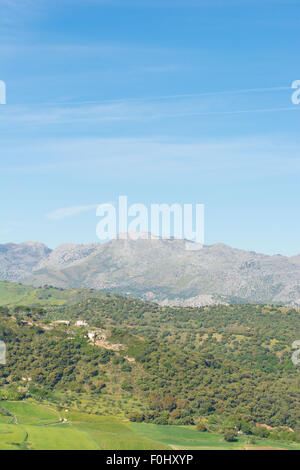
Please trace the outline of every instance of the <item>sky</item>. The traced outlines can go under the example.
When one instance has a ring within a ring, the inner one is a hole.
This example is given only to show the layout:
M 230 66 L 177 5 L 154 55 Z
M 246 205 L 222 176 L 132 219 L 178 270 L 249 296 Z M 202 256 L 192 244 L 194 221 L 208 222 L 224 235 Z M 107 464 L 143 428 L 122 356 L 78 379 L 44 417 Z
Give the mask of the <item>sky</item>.
M 299 45 L 300 1 L 289 0 L 0 0 L 0 79 L 6 83 L 6 104 L 0 106 L 0 243 L 34 240 L 42 242 L 53 248 L 63 242 L 85 243 L 96 242 L 96 205 L 108 202 L 117 203 L 118 195 L 127 195 L 129 203 L 205 204 L 205 245 L 220 242 L 239 248 L 272 254 L 292 255 L 300 253 L 300 141 L 299 137 L 300 106 L 292 102 L 292 83 L 300 77 Z

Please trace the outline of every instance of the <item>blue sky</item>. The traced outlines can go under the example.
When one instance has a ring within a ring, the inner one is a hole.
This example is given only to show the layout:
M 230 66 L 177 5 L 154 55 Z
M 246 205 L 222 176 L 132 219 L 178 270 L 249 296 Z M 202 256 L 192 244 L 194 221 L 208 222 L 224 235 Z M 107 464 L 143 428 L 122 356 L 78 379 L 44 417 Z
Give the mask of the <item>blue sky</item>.
M 0 168 L 1 172 L 0 243 L 37 240 L 54 247 L 63 242 L 86 243 L 96 241 L 96 217 L 93 205 L 116 200 L 119 195 L 128 195 L 129 203 L 204 203 L 206 208 L 205 227 L 205 244 L 221 242 L 237 247 L 268 253 L 295 254 L 300 252 L 299 143 L 300 105 L 292 104 L 292 81 L 300 79 L 299 60 L 299 2 L 290 0 L 45 0 L 0 0 L 0 78 L 7 84 L 7 105 L 0 105 Z M 60 218 L 51 217 L 54 211 L 66 209 Z

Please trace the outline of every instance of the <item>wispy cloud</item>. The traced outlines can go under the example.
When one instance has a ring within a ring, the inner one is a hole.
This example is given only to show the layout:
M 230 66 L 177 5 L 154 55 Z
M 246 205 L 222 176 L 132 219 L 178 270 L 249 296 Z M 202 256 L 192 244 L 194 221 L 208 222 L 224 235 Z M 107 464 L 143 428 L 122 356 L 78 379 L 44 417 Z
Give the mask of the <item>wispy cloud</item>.
M 151 53 L 155 54 L 162 53 L 167 53 L 171 52 L 176 53 L 176 49 L 165 48 L 161 47 L 153 47 L 140 44 L 133 44 L 124 42 L 120 43 L 101 42 L 84 44 L 79 43 L 46 43 L 32 44 L 8 42 L 2 42 L 0 45 L 0 53 L 21 54 L 50 54 L 53 56 L 59 54 L 66 59 L 65 54 L 81 54 L 85 56 L 98 54 L 99 55 L 105 55 L 131 53 L 141 53 L 139 54 Z M 157 66 L 153 65 L 153 69 L 164 70 L 176 69 L 176 66 L 170 65 Z M 149 66 L 149 70 L 151 70 L 152 66 Z M 145 66 L 145 70 L 147 71 L 147 67 Z
M 202 183 L 221 181 L 241 181 L 286 174 L 294 174 L 300 171 L 299 152 L 299 142 L 291 141 L 288 136 L 264 136 L 254 135 L 235 138 L 225 138 L 196 140 L 159 138 L 144 139 L 138 138 L 116 139 L 92 138 L 55 139 L 47 142 L 3 148 L 3 152 L 9 165 L 1 168 L 1 174 L 13 174 L 15 178 L 19 175 L 52 175 L 91 181 L 96 181 L 100 184 L 117 184 L 123 182 L 127 184 L 152 184 L 156 182 L 165 182 L 167 174 L 168 183 Z M 77 214 L 89 210 L 93 210 L 97 206 L 93 205 L 70 207 L 51 213 L 50 218 L 57 219 Z
M 0 9 L 0 25 L 9 25 L 11 26 L 17 23 L 24 23 L 27 19 L 31 19 L 35 17 L 40 14 L 42 5 L 45 5 L 45 0 L 1 0 Z
M 85 212 L 88 212 L 94 210 L 98 207 L 98 204 L 92 204 L 90 205 L 86 205 L 76 206 L 65 208 L 61 208 L 54 211 L 46 214 L 46 219 L 56 220 L 65 219 L 63 218 L 75 216 Z
M 237 95 L 258 94 L 279 92 L 286 91 L 291 91 L 291 85 L 287 86 L 278 86 L 257 88 L 222 90 L 217 90 L 195 93 L 187 93 L 164 95 L 160 95 L 136 98 L 129 98 L 100 100 L 78 101 L 74 100 L 53 102 L 44 104 L 48 105 L 53 104 L 53 106 L 58 105 L 78 105 L 93 104 L 97 105 L 131 103 L 154 102 L 176 100 L 200 98 L 228 95 Z M 149 67 L 144 67 L 145 70 L 162 71 L 172 70 L 176 69 L 176 66 L 157 66 Z M 41 107 L 44 103 L 40 103 Z
M 149 97 L 116 99 L 97 101 L 68 101 L 41 103 L 35 105 L 7 106 L 3 113 L 5 119 L 4 124 L 11 128 L 31 126 L 36 125 L 41 129 L 50 125 L 55 126 L 82 124 L 93 126 L 103 122 L 142 121 L 196 117 L 214 115 L 218 116 L 234 114 L 273 113 L 293 111 L 300 111 L 298 107 L 291 105 L 291 86 L 276 86 L 278 87 L 226 90 L 187 94 L 164 95 Z M 272 103 L 276 101 L 277 106 L 261 104 L 260 95 L 266 94 L 270 95 L 275 94 Z M 253 95 L 250 100 L 246 100 L 247 95 Z
M 22 224 L 18 221 L 6 221 L 5 224 L 1 224 L 0 227 L 0 234 L 1 236 L 5 236 L 11 234 L 20 229 L 20 227 Z
M 204 7 L 217 7 L 240 6 L 258 4 L 296 4 L 298 0 L 75 0 L 76 4 L 84 1 L 86 3 L 107 6 L 112 6 L 133 7 L 131 6 L 140 7 Z M 74 0 L 62 0 L 68 3 L 68 2 L 72 1 L 74 4 Z

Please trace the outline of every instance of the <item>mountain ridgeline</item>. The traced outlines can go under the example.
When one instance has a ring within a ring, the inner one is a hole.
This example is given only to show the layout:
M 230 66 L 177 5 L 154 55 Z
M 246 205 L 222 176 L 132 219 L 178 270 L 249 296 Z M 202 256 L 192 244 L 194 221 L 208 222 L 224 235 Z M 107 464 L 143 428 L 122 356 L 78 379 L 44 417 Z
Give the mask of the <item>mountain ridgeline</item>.
M 39 243 L 30 242 L 17 245 L 13 244 L 0 245 L 0 280 L 14 281 L 37 287 L 48 285 L 61 288 L 91 288 L 99 290 L 107 290 L 166 305 L 189 306 L 197 306 L 214 304 L 247 303 L 268 303 L 300 306 L 300 256 L 288 257 L 277 255 L 271 256 L 232 248 L 223 244 L 217 244 L 195 251 L 186 250 L 185 240 L 144 239 L 138 237 L 134 240 L 113 240 L 103 244 L 97 243 L 86 245 L 64 244 L 52 250 Z

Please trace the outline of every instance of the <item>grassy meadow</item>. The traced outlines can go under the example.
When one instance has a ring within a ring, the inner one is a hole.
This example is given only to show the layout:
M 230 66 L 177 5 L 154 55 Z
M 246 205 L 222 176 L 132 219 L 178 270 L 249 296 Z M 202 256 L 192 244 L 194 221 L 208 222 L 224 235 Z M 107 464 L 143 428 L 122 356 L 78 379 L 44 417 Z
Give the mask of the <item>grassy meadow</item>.
M 257 440 L 255 445 L 247 443 L 247 436 L 240 436 L 234 443 L 225 442 L 223 436 L 217 434 L 197 431 L 195 426 L 169 426 L 140 423 L 132 423 L 122 418 L 106 417 L 75 411 L 67 410 L 58 411 L 50 405 L 36 403 L 31 401 L 17 402 L 0 401 L 0 450 L 180 450 L 215 450 L 244 449 L 248 447 L 260 447 L 290 449 L 300 449 L 300 445 L 290 444 L 285 444 L 262 439 Z

